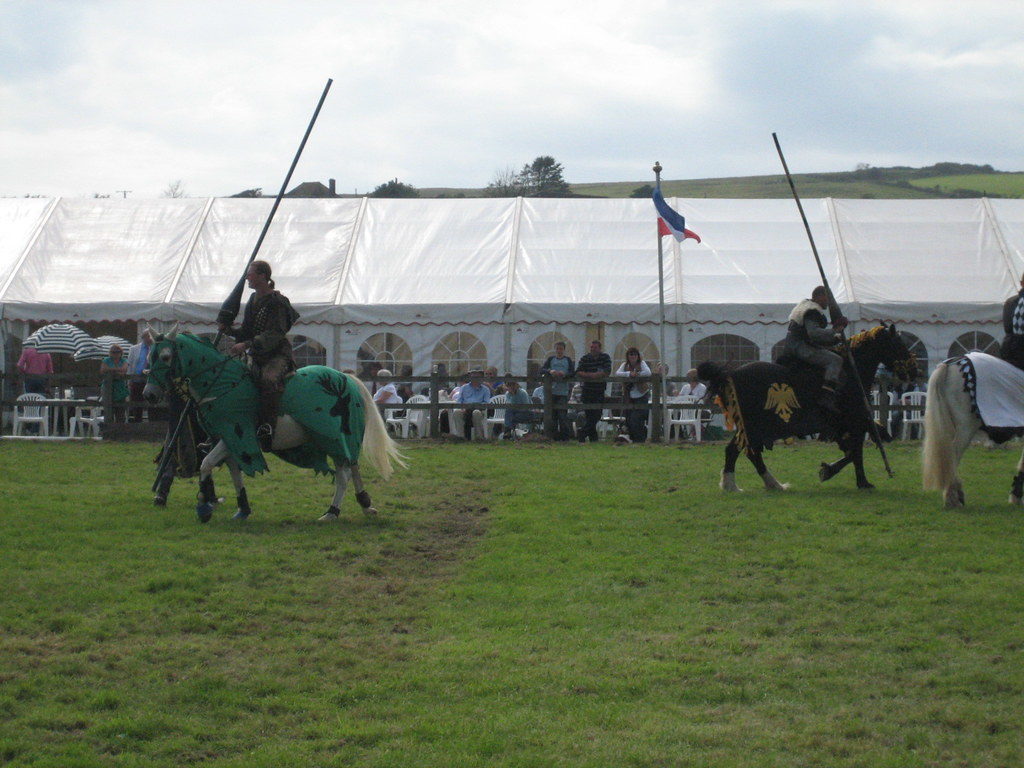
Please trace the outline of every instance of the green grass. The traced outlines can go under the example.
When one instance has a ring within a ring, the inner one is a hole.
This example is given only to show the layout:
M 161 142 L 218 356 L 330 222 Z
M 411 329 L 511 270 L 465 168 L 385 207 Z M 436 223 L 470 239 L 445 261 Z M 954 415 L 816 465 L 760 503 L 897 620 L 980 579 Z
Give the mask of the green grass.
M 152 445 L 12 443 L 1 443 L 0 761 L 20 766 L 297 765 L 344 766 L 1003 766 L 1024 762 L 1019 706 L 1024 686 L 1020 634 L 1021 512 L 1004 504 L 1015 453 L 973 448 L 963 466 L 969 506 L 964 513 L 940 512 L 938 495 L 920 492 L 915 445 L 890 447 L 897 478 L 884 480 L 876 455 L 868 460 L 877 492 L 855 492 L 850 474 L 819 485 L 815 467 L 835 450 L 808 443 L 778 447 L 767 459 L 777 478 L 794 483 L 788 494 L 768 494 L 745 463 L 737 474 L 746 494 L 723 495 L 716 487 L 722 447 L 527 445 L 410 447 L 411 466 L 386 485 L 369 479 L 381 516 L 365 519 L 349 497 L 339 524 L 322 528 L 311 522 L 328 504 L 329 483 L 272 461 L 273 473 L 249 483 L 255 516 L 241 525 L 223 508 L 206 527 L 194 521 L 192 483 L 177 484 L 166 511 L 148 506 Z
M 941 176 L 912 180 L 910 184 L 923 189 L 930 189 L 937 188 L 944 193 L 949 193 L 959 190 L 972 190 L 984 195 L 999 195 L 1004 197 L 1017 198 L 1024 196 L 1024 173 L 995 173 L 991 174 L 976 174 Z

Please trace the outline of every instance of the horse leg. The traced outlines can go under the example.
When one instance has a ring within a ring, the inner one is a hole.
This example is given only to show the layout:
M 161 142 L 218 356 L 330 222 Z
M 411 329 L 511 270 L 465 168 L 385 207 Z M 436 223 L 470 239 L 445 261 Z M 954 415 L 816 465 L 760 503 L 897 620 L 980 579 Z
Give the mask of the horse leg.
M 767 490 L 787 490 L 790 485 L 781 483 L 777 480 L 767 468 L 763 460 L 761 452 L 748 449 L 747 456 L 762 479 Z
M 1018 463 L 1016 473 L 1013 480 L 1009 497 L 1009 503 L 1020 506 L 1024 500 L 1024 451 Z
M 331 505 L 328 509 L 318 520 L 318 522 L 330 522 L 337 521 L 340 516 L 340 504 L 347 488 L 348 483 L 351 477 L 351 471 L 349 467 L 341 465 L 335 460 L 336 471 L 335 476 L 335 493 Z
M 863 453 L 864 449 L 864 440 L 862 435 L 849 450 L 848 454 L 853 462 L 856 476 L 856 484 L 859 489 L 871 490 L 876 487 L 867 479 L 864 467 Z
M 364 513 L 368 515 L 375 515 L 379 512 L 374 508 L 369 494 L 365 489 L 358 463 L 351 465 L 351 472 L 357 500 Z
M 843 470 L 853 459 L 850 451 L 844 451 L 844 456 L 840 459 L 832 463 L 821 462 L 818 475 L 821 482 L 827 481 Z
M 230 454 L 224 442 L 220 441 L 203 460 L 200 469 L 199 492 L 197 496 L 196 514 L 201 523 L 206 523 L 211 519 L 214 507 L 219 501 L 215 493 L 212 474 L 214 468 Z
M 720 487 L 723 491 L 730 492 L 743 491 L 737 485 L 735 481 L 735 469 L 739 451 L 734 437 L 727 445 L 725 451 L 725 464 L 722 471 L 720 483 Z
M 244 478 L 239 466 L 234 458 L 229 456 L 226 462 L 235 488 L 237 509 L 233 517 L 236 520 L 245 520 L 251 515 L 252 511 L 247 498 L 247 492 L 244 486 Z

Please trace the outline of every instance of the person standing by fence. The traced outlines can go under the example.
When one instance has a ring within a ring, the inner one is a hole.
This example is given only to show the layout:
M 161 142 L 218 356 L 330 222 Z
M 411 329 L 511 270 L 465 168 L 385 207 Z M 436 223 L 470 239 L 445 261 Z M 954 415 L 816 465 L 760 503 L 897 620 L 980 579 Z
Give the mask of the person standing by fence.
M 541 374 L 549 374 L 553 380 L 551 384 L 551 396 L 554 407 L 554 433 L 552 437 L 556 440 L 570 440 L 573 434 L 568 412 L 569 390 L 568 380 L 576 373 L 572 358 L 565 355 L 566 346 L 564 342 L 559 341 L 554 344 L 554 354 L 549 356 L 540 370 Z
M 626 402 L 632 405 L 639 405 L 649 402 L 650 396 L 650 388 L 649 379 L 651 371 L 647 363 L 643 359 L 637 347 L 630 347 L 626 353 L 626 360 L 616 372 L 616 376 L 629 376 L 632 380 L 625 384 L 626 396 Z M 648 409 L 637 408 L 627 411 L 626 416 L 627 433 L 631 442 L 646 442 L 647 432 Z
M 603 405 L 605 401 L 606 384 L 604 379 L 611 373 L 611 360 L 608 354 L 603 352 L 601 342 L 595 339 L 590 342 L 590 351 L 581 357 L 577 365 L 576 374 L 582 381 L 581 404 Z M 597 426 L 603 414 L 602 407 L 584 410 L 584 425 L 578 437 L 581 444 L 589 438 L 591 442 L 598 442 Z

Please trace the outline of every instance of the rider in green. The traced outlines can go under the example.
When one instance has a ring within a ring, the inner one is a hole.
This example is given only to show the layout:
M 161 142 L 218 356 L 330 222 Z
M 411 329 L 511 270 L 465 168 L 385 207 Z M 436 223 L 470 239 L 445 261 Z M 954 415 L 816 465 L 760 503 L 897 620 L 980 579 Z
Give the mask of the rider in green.
M 220 330 L 236 340 L 230 351 L 238 357 L 248 353 L 253 376 L 259 389 L 260 399 L 256 435 L 265 451 L 270 447 L 286 377 L 296 369 L 292 353 L 291 344 L 286 335 L 299 316 L 285 296 L 275 289 L 271 267 L 266 261 L 256 260 L 251 263 L 246 274 L 247 284 L 254 292 L 246 305 L 241 326 L 238 330 L 221 323 Z

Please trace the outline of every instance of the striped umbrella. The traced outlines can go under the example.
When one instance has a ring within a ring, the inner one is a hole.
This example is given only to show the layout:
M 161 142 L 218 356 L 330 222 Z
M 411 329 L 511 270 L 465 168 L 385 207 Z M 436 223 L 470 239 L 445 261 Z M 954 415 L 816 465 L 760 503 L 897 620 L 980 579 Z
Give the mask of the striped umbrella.
M 75 354 L 87 346 L 93 341 L 86 332 L 73 325 L 65 323 L 53 323 L 39 329 L 25 339 L 24 343 L 35 347 L 37 351 L 46 353 Z
M 88 344 L 74 354 L 74 360 L 78 361 L 90 359 L 101 359 L 108 356 L 111 347 L 115 344 L 119 345 L 124 351 L 126 355 L 132 345 L 130 342 L 120 337 L 110 335 L 106 335 L 89 340 Z

